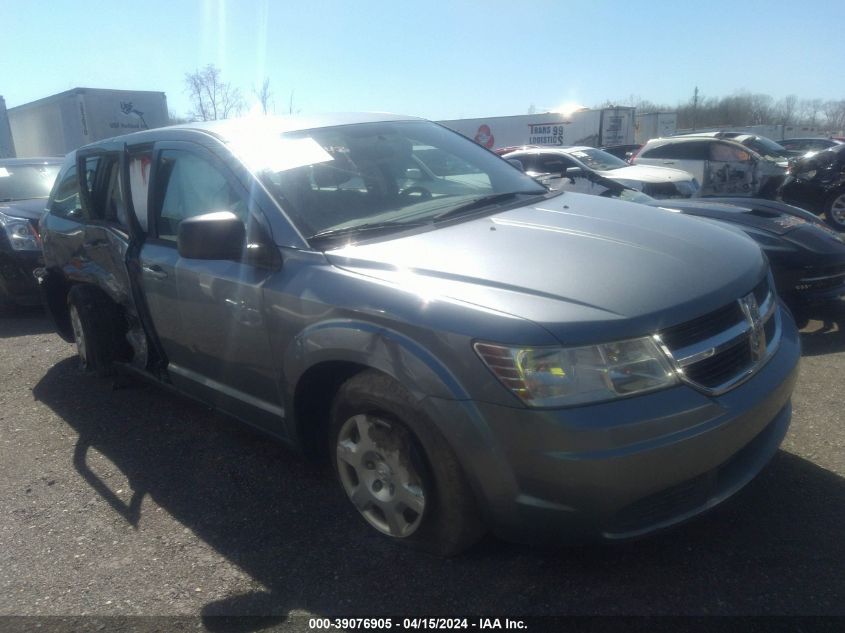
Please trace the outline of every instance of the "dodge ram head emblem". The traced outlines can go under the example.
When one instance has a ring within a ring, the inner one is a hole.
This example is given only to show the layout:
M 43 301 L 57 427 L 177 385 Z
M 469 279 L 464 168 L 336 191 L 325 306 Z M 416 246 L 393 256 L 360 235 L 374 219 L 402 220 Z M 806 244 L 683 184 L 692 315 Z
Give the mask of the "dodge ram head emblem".
M 745 317 L 750 327 L 749 335 L 749 339 L 752 361 L 757 362 L 766 354 L 766 338 L 764 330 L 764 325 L 761 317 L 758 303 L 753 293 L 751 293 L 739 299 L 740 306 Z

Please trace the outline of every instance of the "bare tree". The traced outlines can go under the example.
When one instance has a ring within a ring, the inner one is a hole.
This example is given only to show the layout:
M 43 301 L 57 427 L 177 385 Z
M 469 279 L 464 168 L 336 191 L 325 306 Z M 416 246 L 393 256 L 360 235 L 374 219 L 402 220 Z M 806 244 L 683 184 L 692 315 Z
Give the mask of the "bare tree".
M 169 124 L 172 125 L 187 123 L 191 121 L 191 119 L 187 117 L 177 115 L 171 109 L 168 113 Z
M 798 97 L 792 94 L 785 97 L 779 101 L 776 107 L 778 122 L 779 123 L 785 126 L 793 123 L 798 109 Z
M 845 129 L 845 100 L 832 100 L 824 103 L 823 105 L 823 109 L 827 122 L 827 126 L 830 130 L 839 131 Z
M 272 93 L 269 86 L 270 84 L 270 80 L 268 76 L 263 82 L 260 89 L 253 89 L 253 92 L 261 107 L 264 115 L 268 114 L 269 112 Z
M 240 91 L 229 83 L 222 81 L 220 69 L 210 63 L 204 68 L 191 73 L 186 73 L 185 78 L 186 89 L 192 102 L 192 109 L 189 115 L 193 120 L 199 120 L 203 121 L 223 119 L 240 114 L 244 106 Z
M 819 116 L 822 111 L 823 103 L 822 99 L 806 99 L 801 101 L 799 106 L 800 114 L 800 119 L 805 123 L 812 127 L 816 127 L 819 122 Z

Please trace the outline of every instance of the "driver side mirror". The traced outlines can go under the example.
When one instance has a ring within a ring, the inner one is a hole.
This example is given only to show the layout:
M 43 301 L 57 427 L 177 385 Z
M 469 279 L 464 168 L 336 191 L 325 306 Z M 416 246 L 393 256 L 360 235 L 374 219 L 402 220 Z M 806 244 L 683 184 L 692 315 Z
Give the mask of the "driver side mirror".
M 220 211 L 187 218 L 181 221 L 178 228 L 177 242 L 179 255 L 185 258 L 207 260 L 241 260 L 246 249 L 246 230 L 242 221 L 233 213 L 229 211 Z
M 564 170 L 562 177 L 568 177 L 574 184 L 575 178 L 585 176 L 584 172 L 581 167 L 569 167 Z
M 522 172 L 526 172 L 523 164 L 522 161 L 521 161 L 517 159 L 513 158 L 511 159 L 507 159 L 507 162 Z

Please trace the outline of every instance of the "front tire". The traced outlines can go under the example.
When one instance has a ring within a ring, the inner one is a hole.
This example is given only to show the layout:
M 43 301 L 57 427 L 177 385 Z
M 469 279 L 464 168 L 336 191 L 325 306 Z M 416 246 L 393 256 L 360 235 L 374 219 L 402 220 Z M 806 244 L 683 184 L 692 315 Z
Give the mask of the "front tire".
M 474 496 L 455 455 L 442 436 L 420 409 L 412 395 L 396 381 L 376 371 L 365 371 L 351 378 L 341 386 L 333 404 L 331 416 L 330 450 L 335 470 L 342 487 L 360 515 L 374 528 L 394 541 L 443 556 L 455 555 L 474 544 L 484 532 Z
M 829 223 L 832 227 L 841 232 L 845 232 L 845 190 L 839 190 L 831 195 L 828 199 L 825 206 L 825 213 Z

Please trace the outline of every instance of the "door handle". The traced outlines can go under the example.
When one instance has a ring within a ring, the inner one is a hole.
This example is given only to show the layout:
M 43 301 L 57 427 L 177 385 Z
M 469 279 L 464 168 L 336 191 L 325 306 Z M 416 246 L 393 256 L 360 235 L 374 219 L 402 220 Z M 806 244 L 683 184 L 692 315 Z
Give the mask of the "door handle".
M 108 245 L 108 241 L 103 239 L 96 239 L 84 242 L 82 246 L 89 248 L 94 248 Z
M 669 160 L 664 160 L 663 163 L 664 164 L 670 165 L 671 164 L 675 164 L 675 161 Z
M 158 280 L 162 280 L 168 277 L 167 272 L 163 270 L 160 266 L 154 264 L 150 266 L 142 266 L 142 270 L 145 275 L 154 279 Z

